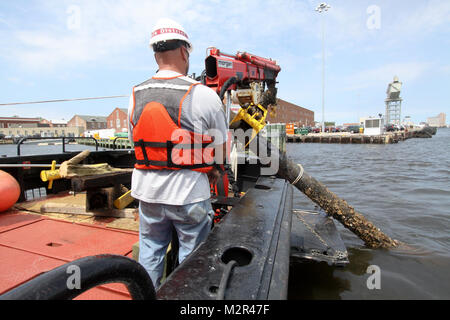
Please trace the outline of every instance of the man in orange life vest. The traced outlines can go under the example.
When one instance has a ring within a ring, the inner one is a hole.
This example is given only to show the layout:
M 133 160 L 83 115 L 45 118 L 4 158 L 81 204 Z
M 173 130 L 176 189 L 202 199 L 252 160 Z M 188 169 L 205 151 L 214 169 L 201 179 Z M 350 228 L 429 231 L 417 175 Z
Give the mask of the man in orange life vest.
M 169 19 L 160 19 L 153 30 L 150 45 L 154 51 L 159 70 L 152 78 L 133 88 L 129 111 L 129 141 L 134 141 L 136 162 L 132 177 L 132 196 L 139 200 L 140 223 L 139 236 L 139 261 L 147 270 L 156 288 L 159 287 L 163 271 L 165 254 L 172 237 L 172 226 L 176 230 L 180 244 L 179 259 L 180 264 L 206 237 L 211 229 L 213 211 L 210 202 L 210 183 L 215 184 L 220 175 L 219 171 L 213 166 L 212 162 L 221 163 L 225 157 L 225 148 L 228 129 L 222 103 L 216 93 L 211 89 L 186 76 L 189 68 L 189 55 L 192 50 L 192 45 L 183 27 L 176 22 Z

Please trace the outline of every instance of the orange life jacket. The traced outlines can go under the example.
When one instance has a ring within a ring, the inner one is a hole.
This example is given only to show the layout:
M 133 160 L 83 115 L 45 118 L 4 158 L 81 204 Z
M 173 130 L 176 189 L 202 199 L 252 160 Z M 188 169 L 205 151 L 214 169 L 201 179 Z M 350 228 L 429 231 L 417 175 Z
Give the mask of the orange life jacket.
M 212 137 L 194 132 L 185 127 L 182 114 L 183 103 L 190 93 L 192 88 L 199 83 L 193 83 L 177 77 L 167 79 L 153 78 L 134 88 L 133 93 L 135 102 L 130 117 L 130 121 L 133 127 L 133 137 L 136 161 L 135 168 L 139 169 L 158 170 L 166 169 L 173 170 L 188 169 L 205 173 L 210 171 L 214 163 L 214 147 L 209 145 L 214 141 Z

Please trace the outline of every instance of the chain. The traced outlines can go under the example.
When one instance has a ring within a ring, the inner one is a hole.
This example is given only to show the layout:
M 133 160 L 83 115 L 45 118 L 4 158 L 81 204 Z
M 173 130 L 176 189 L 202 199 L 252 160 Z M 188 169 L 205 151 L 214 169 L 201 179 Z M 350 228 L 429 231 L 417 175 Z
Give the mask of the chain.
M 301 213 L 301 211 L 296 210 L 292 210 L 296 213 L 297 216 L 304 225 L 309 229 L 311 233 L 317 237 L 322 243 L 323 244 L 328 248 L 330 247 L 322 237 L 306 222 L 303 217 Z
M 330 247 L 326 242 L 304 219 L 302 215 L 302 212 L 307 213 L 306 211 L 300 210 L 293 210 L 293 211 L 299 219 L 307 228 L 314 235 L 328 248 L 330 248 Z M 334 257 L 338 259 L 339 260 L 343 260 L 348 258 L 348 254 L 346 251 L 336 250 L 335 251 Z M 311 250 L 311 253 L 316 254 L 323 254 L 318 250 L 315 249 Z

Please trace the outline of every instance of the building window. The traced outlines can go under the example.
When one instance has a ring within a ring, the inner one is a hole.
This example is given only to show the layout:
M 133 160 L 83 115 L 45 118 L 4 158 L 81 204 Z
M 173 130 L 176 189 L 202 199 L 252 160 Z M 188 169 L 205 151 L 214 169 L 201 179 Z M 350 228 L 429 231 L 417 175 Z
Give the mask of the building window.
M 118 117 L 116 120 L 116 127 L 119 128 L 120 128 L 120 120 Z

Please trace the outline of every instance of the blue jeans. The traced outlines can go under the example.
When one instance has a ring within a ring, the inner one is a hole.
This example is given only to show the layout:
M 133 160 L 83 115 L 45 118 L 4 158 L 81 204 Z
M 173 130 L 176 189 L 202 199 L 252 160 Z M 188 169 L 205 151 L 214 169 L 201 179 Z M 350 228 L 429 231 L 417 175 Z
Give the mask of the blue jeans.
M 178 206 L 174 205 L 157 204 L 140 201 L 139 208 L 140 217 L 139 234 L 139 261 L 148 272 L 156 289 L 159 287 L 164 268 L 164 260 L 167 248 L 172 238 L 172 225 L 177 233 L 179 241 L 179 262 L 180 264 L 200 243 L 206 239 L 211 227 L 213 211 L 211 206 L 210 199 L 200 202 Z

